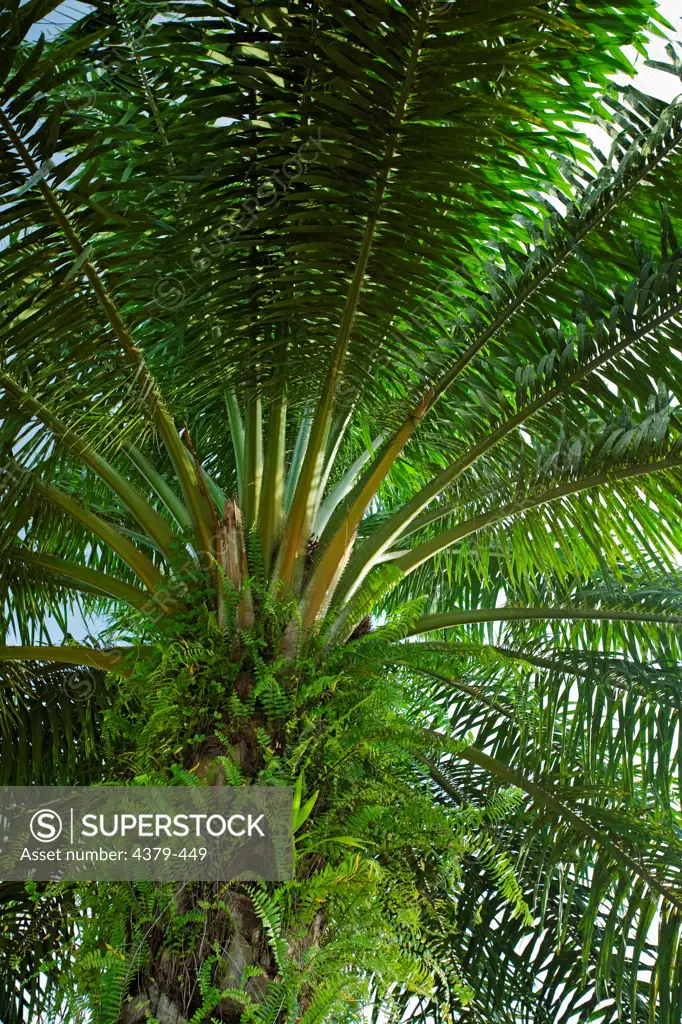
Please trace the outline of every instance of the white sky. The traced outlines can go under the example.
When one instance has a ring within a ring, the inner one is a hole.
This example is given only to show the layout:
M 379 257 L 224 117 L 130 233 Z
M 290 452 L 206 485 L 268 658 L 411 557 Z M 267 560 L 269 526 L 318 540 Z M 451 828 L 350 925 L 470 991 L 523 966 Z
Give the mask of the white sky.
M 644 66 L 642 58 L 637 55 L 633 62 L 639 71 L 635 83 L 638 88 L 667 102 L 671 102 L 675 98 L 682 93 L 682 82 L 671 75 Z M 659 10 L 675 29 L 671 37 L 672 41 L 678 44 L 678 54 L 682 60 L 682 0 L 659 0 Z M 663 61 L 670 64 L 670 58 L 665 52 L 666 41 L 653 36 L 649 52 L 650 59 Z

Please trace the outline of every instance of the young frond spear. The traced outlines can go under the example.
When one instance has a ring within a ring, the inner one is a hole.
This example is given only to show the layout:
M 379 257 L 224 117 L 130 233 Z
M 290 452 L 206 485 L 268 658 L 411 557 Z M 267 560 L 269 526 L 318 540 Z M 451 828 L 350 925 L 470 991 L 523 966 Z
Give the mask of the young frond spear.
M 667 105 L 622 82 L 653 35 L 674 36 L 652 0 L 451 0 L 305 0 L 98 2 L 74 13 L 56 0 L 10 1 L 0 16 L 0 292 L 0 502 L 3 644 L 0 650 L 0 786 L 290 786 L 294 794 L 294 879 L 282 882 L 0 883 L 0 1022 L 352 1024 L 356 1022 L 677 1024 L 682 1018 L 682 701 L 682 246 L 682 101 Z M 682 53 L 672 40 L 658 69 L 682 78 Z

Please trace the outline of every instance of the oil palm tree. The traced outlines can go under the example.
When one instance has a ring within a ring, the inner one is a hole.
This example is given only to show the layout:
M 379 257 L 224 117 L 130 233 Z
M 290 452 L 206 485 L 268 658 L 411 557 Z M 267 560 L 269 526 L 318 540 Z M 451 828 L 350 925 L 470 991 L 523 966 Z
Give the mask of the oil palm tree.
M 652 0 L 452 0 L 449 4 L 400 0 L 165 0 L 95 1 L 68 24 L 57 0 L 11 0 L 0 17 L 2 206 L 0 415 L 2 420 L 2 784 L 170 784 L 293 785 L 295 793 L 296 878 L 277 884 L 0 884 L 1 1020 L 128 1022 L 415 1020 L 445 1022 L 678 1022 L 682 1014 L 681 692 L 682 294 L 676 225 L 682 224 L 682 109 L 613 83 L 651 31 L 668 32 Z M 587 124 L 599 124 L 606 146 L 588 141 Z M 81 619 L 91 632 L 78 642 L 68 632 Z M 682 66 L 669 46 L 671 74 Z

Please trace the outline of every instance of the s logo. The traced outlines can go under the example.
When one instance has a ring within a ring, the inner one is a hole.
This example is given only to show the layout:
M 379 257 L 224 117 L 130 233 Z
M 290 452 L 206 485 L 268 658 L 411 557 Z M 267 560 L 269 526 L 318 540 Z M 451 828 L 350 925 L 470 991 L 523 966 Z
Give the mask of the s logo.
M 58 838 L 62 831 L 63 824 L 60 815 L 55 811 L 47 809 L 43 809 L 34 813 L 30 821 L 30 830 L 33 836 L 37 841 L 45 843 L 52 842 Z

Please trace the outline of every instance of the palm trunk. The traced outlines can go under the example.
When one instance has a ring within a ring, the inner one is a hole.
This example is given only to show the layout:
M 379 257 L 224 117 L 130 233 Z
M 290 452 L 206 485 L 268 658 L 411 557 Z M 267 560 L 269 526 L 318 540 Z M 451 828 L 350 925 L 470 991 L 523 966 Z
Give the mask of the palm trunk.
M 200 1009 L 205 1014 L 197 1019 L 239 1024 L 246 1003 L 260 1004 L 271 984 L 283 981 L 269 938 L 249 894 L 237 883 L 204 882 L 191 884 L 177 883 L 170 917 L 160 908 L 158 921 L 147 932 L 148 952 L 143 969 L 129 987 L 128 999 L 120 1016 L 120 1024 L 142 1024 L 151 1018 L 161 1024 L 187 1024 Z M 187 755 L 187 764 L 198 778 L 208 777 L 212 784 L 225 785 L 224 771 L 215 758 L 227 755 L 237 764 L 244 778 L 254 779 L 264 764 L 256 730 L 269 725 L 262 713 L 256 711 L 252 721 L 233 737 L 234 743 L 228 751 L 216 736 L 209 736 Z M 323 927 L 322 914 L 318 914 L 303 937 L 298 935 L 288 943 L 288 954 L 296 960 L 303 951 L 321 942 Z M 237 682 L 235 688 L 241 699 L 247 699 L 254 680 L 246 673 Z M 173 919 L 186 919 L 180 932 L 173 929 Z M 304 1006 L 308 1000 L 303 992 L 298 1004 Z M 284 1010 L 277 1021 L 285 1021 L 286 1014 Z M 259 970 L 250 976 L 250 968 Z
M 177 938 L 171 950 L 167 944 L 168 937 L 163 926 L 153 930 L 150 939 L 151 956 L 144 972 L 131 987 L 130 997 L 121 1014 L 121 1024 L 142 1024 L 151 1016 L 161 1024 L 185 1024 L 202 1007 L 207 1018 L 237 1024 L 245 1006 L 235 998 L 218 998 L 227 990 L 243 990 L 245 999 L 257 1004 L 261 1001 L 269 984 L 276 977 L 277 969 L 264 929 L 247 894 L 236 891 L 220 894 L 220 901 L 227 909 L 202 910 L 205 919 L 201 932 L 197 935 L 194 923 L 186 925 L 185 935 Z M 219 886 L 211 883 L 210 890 L 190 895 L 181 887 L 176 894 L 177 913 L 187 914 L 200 904 L 218 897 Z M 243 982 L 245 968 L 259 968 L 261 973 Z M 211 993 L 206 993 L 205 984 L 210 983 Z
M 247 893 L 233 890 L 224 893 L 218 883 L 210 883 L 203 892 L 190 897 L 181 886 L 176 893 L 177 914 L 187 914 L 202 903 L 202 931 L 198 934 L 191 923 L 186 926 L 185 935 L 170 942 L 165 928 L 159 924 L 150 934 L 150 954 L 144 970 L 133 983 L 117 1024 L 142 1024 L 152 1019 L 160 1024 L 187 1024 L 199 1010 L 206 1015 L 196 1019 L 238 1024 L 247 1003 L 259 1005 L 272 985 L 282 984 L 282 1008 L 276 1020 L 282 1024 L 288 1019 L 286 1003 L 289 996 L 264 927 Z M 324 913 L 320 909 L 303 935 L 299 933 L 288 942 L 288 956 L 293 965 L 300 967 L 304 954 L 322 944 L 325 931 Z M 302 1014 L 310 1003 L 314 990 L 304 982 L 297 996 L 298 1011 Z M 226 909 L 205 910 L 206 903 L 219 900 Z M 259 973 L 244 979 L 249 968 L 256 968 Z

